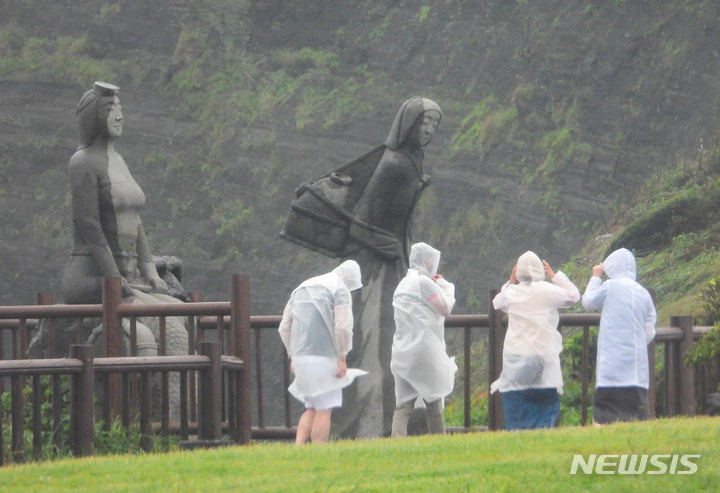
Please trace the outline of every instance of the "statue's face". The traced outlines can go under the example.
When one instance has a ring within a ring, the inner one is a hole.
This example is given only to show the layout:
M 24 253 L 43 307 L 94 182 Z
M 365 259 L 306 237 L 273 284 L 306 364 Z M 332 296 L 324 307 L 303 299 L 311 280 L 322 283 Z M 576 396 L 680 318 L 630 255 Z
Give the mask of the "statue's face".
M 422 120 L 417 122 L 413 130 L 413 140 L 420 146 L 424 146 L 429 143 L 440 121 L 439 116 L 433 111 L 428 111 L 423 114 Z
M 106 107 L 108 111 L 107 124 L 108 133 L 110 138 L 117 138 L 121 136 L 123 127 L 123 117 L 118 97 L 116 95 L 111 102 L 107 103 Z

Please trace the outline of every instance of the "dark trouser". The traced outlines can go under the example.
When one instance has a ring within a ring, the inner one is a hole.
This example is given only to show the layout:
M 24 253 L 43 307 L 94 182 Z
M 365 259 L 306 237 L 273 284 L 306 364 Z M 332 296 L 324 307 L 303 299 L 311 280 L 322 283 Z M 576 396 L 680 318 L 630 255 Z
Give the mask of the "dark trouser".
M 392 437 L 407 437 L 407 432 L 408 422 L 413 412 L 414 408 L 415 399 L 412 399 L 396 407 L 394 412 L 392 424 Z M 431 402 L 425 401 L 426 407 L 426 416 L 429 434 L 445 434 L 445 430 L 442 398 Z
M 544 428 L 554 427 L 560 410 L 560 399 L 556 388 L 544 388 L 542 389 L 529 389 L 516 391 L 502 392 L 502 397 L 505 425 L 505 430 Z
M 618 421 L 625 421 L 646 420 L 650 418 L 649 413 L 648 390 L 640 387 L 598 387 L 595 391 L 593 398 L 593 422 L 600 424 L 607 424 Z

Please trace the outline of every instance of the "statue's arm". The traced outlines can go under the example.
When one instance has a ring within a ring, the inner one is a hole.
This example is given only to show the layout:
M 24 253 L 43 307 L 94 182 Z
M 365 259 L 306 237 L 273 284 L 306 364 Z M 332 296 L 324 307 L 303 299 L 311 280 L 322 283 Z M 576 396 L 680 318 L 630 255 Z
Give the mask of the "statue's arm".
M 407 174 L 396 155 L 391 158 L 382 160 L 369 183 L 357 209 L 357 217 L 361 220 L 373 225 L 377 225 L 387 213 L 392 199 L 397 192 L 397 188 L 403 181 L 407 179 Z
M 386 215 L 391 212 L 392 199 L 397 192 L 397 187 L 407 176 L 398 160 L 394 156 L 389 159 L 383 158 L 372 178 L 356 209 L 356 218 L 360 221 L 353 221 L 350 226 L 349 234 L 355 241 L 371 249 L 386 260 L 394 260 L 402 257 L 403 249 L 401 241 L 392 233 L 383 228 Z
M 142 223 L 138 224 L 137 244 L 138 264 L 138 268 L 143 277 L 153 289 L 154 292 L 166 294 L 168 290 L 167 284 L 159 275 L 151 253 L 148 241 Z

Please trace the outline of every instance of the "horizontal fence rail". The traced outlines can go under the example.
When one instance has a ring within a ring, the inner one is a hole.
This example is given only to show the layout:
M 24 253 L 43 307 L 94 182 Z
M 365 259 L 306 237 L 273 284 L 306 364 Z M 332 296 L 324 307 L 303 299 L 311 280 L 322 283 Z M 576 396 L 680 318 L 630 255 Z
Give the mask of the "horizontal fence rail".
M 502 370 L 502 344 L 507 323 L 507 315 L 501 312 L 490 314 L 451 315 L 445 319 L 445 329 L 463 329 L 463 427 L 447 429 L 454 432 L 465 432 L 479 430 L 471 424 L 472 383 L 470 368 L 472 360 L 471 343 L 478 329 L 494 329 L 487 334 L 491 344 L 488 350 L 491 362 L 487 385 L 488 392 L 491 383 L 498 378 Z M 258 428 L 253 429 L 253 438 L 293 438 L 295 431 L 292 422 L 289 392 L 285 392 L 285 427 L 265 427 L 263 420 L 263 398 L 261 354 L 259 334 L 262 329 L 278 329 L 281 320 L 281 316 L 250 316 L 250 324 L 256 335 L 255 355 L 256 397 Z M 559 329 L 579 328 L 583 329 L 583 347 L 581 385 L 581 425 L 587 424 L 589 419 L 589 397 L 590 389 L 589 366 L 590 362 L 589 345 L 589 329 L 600 325 L 600 313 L 560 313 Z M 691 374 L 694 370 L 672 363 L 665 366 L 665 396 L 670 395 L 671 403 L 665 405 L 669 416 L 694 414 L 689 408 L 681 412 L 678 402 L 694 402 L 695 396 L 691 386 L 679 380 L 681 374 Z M 666 354 L 674 351 L 674 346 L 684 340 L 685 334 L 683 328 L 674 326 L 656 328 L 656 336 L 648 352 L 653 360 L 651 366 L 651 388 L 649 394 L 653 417 L 655 406 L 654 344 L 666 344 Z M 489 430 L 502 429 L 502 404 L 498 394 L 490 394 L 489 399 Z M 694 342 L 713 328 L 697 326 L 692 328 Z M 201 327 L 211 328 L 219 322 L 215 319 L 204 318 L 199 321 Z M 284 379 L 284 388 L 289 387 L 289 364 L 282 368 Z M 224 318 L 222 324 L 227 325 L 230 319 Z
M 243 363 L 238 358 L 220 355 L 220 344 L 208 342 L 200 344 L 200 355 L 150 357 L 92 358 L 93 347 L 88 345 L 71 345 L 71 356 L 67 358 L 4 361 L 0 366 L 0 377 L 10 377 L 12 381 L 12 438 L 11 449 L 15 462 L 25 462 L 25 446 L 24 399 L 22 379 L 29 377 L 36 379 L 41 376 L 52 375 L 71 375 L 70 394 L 70 428 L 68 440 L 73 453 L 78 456 L 93 454 L 93 427 L 95 415 L 93 393 L 95 374 L 126 374 L 137 373 L 141 375 L 141 396 L 139 405 L 140 429 L 145 439 L 143 448 L 148 449 L 148 438 L 153 433 L 150 418 L 151 406 L 150 373 L 157 373 L 197 371 L 201 376 L 202 385 L 198 387 L 198 400 L 204 403 L 202 412 L 197 424 L 198 440 L 219 440 L 221 427 L 219 411 L 221 405 L 223 388 L 220 384 L 223 372 L 229 372 L 234 375 L 243 371 Z M 36 418 L 40 411 L 39 406 L 33 405 L 33 437 L 42 436 L 42 431 Z M 0 437 L 0 463 L 4 463 L 2 452 L 2 441 Z M 39 387 L 33 386 L 33 401 Z M 229 420 L 237 420 L 238 416 L 233 412 Z M 34 453 L 40 452 L 36 444 Z

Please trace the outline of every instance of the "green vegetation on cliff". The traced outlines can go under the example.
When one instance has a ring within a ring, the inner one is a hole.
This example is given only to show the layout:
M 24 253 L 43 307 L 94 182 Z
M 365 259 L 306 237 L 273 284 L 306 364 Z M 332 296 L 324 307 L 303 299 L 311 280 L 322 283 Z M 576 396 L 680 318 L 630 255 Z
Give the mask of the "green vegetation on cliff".
M 720 205 L 720 148 L 700 149 L 696 158 L 682 161 L 672 168 L 659 173 L 644 184 L 630 206 L 616 217 L 615 234 L 594 239 L 562 269 L 585 284 L 590 275 L 591 267 L 617 248 L 629 248 L 639 259 L 638 281 L 654 291 L 659 313 L 659 324 L 668 325 L 670 315 L 690 314 L 701 323 L 707 322 L 702 293 L 720 273 L 720 227 L 716 213 Z

